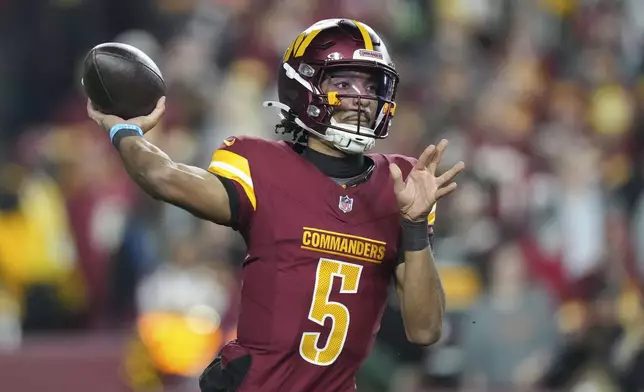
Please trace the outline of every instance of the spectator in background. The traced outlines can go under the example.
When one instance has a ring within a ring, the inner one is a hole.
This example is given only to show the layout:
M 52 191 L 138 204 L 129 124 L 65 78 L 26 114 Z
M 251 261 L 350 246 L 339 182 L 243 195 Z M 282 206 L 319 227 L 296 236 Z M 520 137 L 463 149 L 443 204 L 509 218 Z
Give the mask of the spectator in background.
M 490 267 L 491 272 L 489 290 L 470 311 L 468 320 L 464 325 L 464 339 L 465 381 L 467 385 L 491 388 L 522 388 L 535 386 L 557 346 L 557 333 L 556 324 L 553 314 L 555 309 L 547 292 L 541 287 L 532 283 L 526 273 L 524 257 L 516 244 L 510 242 L 505 244 L 494 253 Z
M 53 179 L 41 171 L 29 166 L 10 161 L 0 165 L 0 277 L 4 288 L 19 304 L 24 329 L 30 330 L 48 330 L 66 328 L 74 325 L 75 318 L 81 310 L 84 304 L 83 289 L 78 274 L 77 254 L 65 207 L 65 201 L 58 185 Z
M 236 287 L 229 267 L 224 264 L 203 261 L 198 243 L 190 238 L 173 239 L 170 247 L 172 258 L 161 264 L 148 276 L 141 281 L 137 289 L 136 302 L 138 311 L 136 337 L 130 346 L 130 351 L 127 361 L 143 368 L 147 363 L 147 371 L 157 375 L 162 384 L 172 384 L 195 378 L 210 361 L 224 343 L 234 337 L 236 316 L 235 311 Z M 130 382 L 136 384 L 136 376 L 132 375 Z
M 141 281 L 137 290 L 137 308 L 139 313 L 161 312 L 182 313 L 189 313 L 191 309 L 197 306 L 207 306 L 213 310 L 220 322 L 226 315 L 231 306 L 233 296 L 230 290 L 230 276 L 226 275 L 226 268 L 216 268 L 201 260 L 198 244 L 188 238 L 173 240 L 170 253 L 172 257 L 166 262 L 159 265 L 157 269 Z

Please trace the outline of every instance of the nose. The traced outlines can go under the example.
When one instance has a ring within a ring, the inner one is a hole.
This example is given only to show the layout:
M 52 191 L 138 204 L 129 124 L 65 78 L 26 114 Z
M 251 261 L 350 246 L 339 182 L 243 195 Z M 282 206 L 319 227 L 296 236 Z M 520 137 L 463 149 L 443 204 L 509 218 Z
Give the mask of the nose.
M 372 111 L 372 100 L 362 97 L 357 96 L 351 99 L 350 98 L 351 103 L 351 107 L 349 109 L 365 113 L 370 116 Z M 363 92 L 358 94 L 364 96 L 368 94 Z

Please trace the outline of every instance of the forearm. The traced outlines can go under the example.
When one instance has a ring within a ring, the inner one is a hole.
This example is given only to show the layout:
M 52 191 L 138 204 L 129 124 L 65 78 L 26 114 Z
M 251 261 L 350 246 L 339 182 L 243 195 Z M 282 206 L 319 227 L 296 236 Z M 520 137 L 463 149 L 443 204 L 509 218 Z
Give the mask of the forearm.
M 428 247 L 420 251 L 405 251 L 405 267 L 402 285 L 402 316 L 409 339 L 420 344 L 433 344 L 439 339 L 445 310 L 445 295 L 437 268 L 431 251 Z
M 120 141 L 118 150 L 126 170 L 130 176 L 146 193 L 155 198 L 160 199 L 164 198 L 163 192 L 164 188 L 162 184 L 164 173 L 170 170 L 178 169 L 177 164 L 172 161 L 169 156 L 160 149 L 142 137 L 134 136 L 124 138 Z
M 402 247 L 404 258 L 404 263 L 397 272 L 398 289 L 401 302 L 402 317 L 407 335 L 410 341 L 420 344 L 431 344 L 439 340 L 445 309 L 445 296 L 440 278 L 430 246 L 430 239 L 427 233 L 427 222 L 410 222 L 405 220 L 401 222 L 403 237 Z
M 119 152 L 125 167 L 131 178 L 148 194 L 154 198 L 178 206 L 200 218 L 206 219 L 218 224 L 227 225 L 231 223 L 232 215 L 231 202 L 226 187 L 217 176 L 201 168 L 173 162 L 168 155 L 142 137 L 133 136 L 123 138 L 117 143 Z

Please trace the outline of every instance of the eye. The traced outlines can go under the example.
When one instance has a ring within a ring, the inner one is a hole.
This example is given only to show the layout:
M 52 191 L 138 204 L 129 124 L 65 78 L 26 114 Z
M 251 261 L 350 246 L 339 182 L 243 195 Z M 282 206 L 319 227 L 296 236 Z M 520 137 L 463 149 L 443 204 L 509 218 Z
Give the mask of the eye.
M 377 85 L 373 84 L 369 85 L 368 84 L 367 89 L 368 91 L 374 93 L 377 91 L 378 87 Z
M 338 88 L 341 89 L 348 89 L 350 87 L 349 83 L 345 82 L 338 82 L 334 85 Z

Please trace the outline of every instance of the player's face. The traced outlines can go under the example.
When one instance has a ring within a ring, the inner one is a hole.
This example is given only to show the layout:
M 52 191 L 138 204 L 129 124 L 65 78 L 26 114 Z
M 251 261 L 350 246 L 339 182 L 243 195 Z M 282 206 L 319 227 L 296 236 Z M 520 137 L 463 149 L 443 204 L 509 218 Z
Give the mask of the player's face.
M 378 89 L 378 83 L 375 77 L 371 73 L 349 70 L 340 70 L 329 74 L 322 84 L 322 89 L 325 93 L 336 91 L 340 94 L 359 94 L 365 96 L 376 96 Z M 375 123 L 378 104 L 377 99 L 370 99 L 344 98 L 339 106 L 335 108 L 333 117 L 337 122 L 372 127 Z

